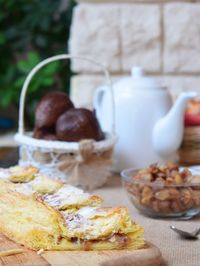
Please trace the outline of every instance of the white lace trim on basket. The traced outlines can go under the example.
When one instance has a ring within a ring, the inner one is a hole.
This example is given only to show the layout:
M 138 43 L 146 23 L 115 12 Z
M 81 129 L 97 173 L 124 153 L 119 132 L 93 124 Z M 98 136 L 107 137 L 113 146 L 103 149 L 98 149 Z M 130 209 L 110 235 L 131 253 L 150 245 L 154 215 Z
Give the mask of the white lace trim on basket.
M 62 151 L 65 152 L 77 152 L 79 149 L 79 142 L 72 142 L 56 141 L 52 141 L 35 139 L 31 137 L 32 133 L 33 132 L 27 132 L 26 135 L 22 134 L 19 133 L 15 134 L 15 138 L 16 142 L 34 147 L 40 148 L 44 151 L 49 152 L 57 150 L 62 153 Z M 109 149 L 110 148 L 112 148 L 116 141 L 116 136 L 108 133 L 105 134 L 106 137 L 105 140 L 99 141 L 94 141 L 93 145 L 94 145 L 95 150 L 100 151 L 105 151 Z

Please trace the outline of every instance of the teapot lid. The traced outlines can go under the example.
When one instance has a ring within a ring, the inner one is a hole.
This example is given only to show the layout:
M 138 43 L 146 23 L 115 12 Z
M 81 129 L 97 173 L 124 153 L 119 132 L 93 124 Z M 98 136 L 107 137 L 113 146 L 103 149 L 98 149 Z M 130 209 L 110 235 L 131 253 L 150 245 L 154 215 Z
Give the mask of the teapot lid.
M 132 83 L 132 87 L 133 89 L 142 90 L 160 90 L 162 88 L 159 82 L 156 80 L 154 78 L 145 76 L 144 72 L 142 68 L 143 67 L 136 66 L 138 67 L 133 67 L 131 70 L 131 78 L 133 82 Z

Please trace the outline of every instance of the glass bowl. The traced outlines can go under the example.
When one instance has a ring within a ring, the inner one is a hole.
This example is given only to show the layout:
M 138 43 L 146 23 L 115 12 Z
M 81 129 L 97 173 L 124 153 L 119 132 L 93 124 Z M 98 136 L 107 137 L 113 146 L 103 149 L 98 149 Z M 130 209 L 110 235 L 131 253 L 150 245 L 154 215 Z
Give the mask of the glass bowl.
M 122 183 L 130 199 L 133 204 L 142 214 L 155 218 L 182 218 L 189 219 L 199 214 L 200 212 L 200 182 L 192 183 L 174 184 L 166 185 L 165 183 L 157 181 L 151 182 L 136 179 L 135 177 L 141 169 L 132 169 L 123 170 L 121 174 L 122 178 Z

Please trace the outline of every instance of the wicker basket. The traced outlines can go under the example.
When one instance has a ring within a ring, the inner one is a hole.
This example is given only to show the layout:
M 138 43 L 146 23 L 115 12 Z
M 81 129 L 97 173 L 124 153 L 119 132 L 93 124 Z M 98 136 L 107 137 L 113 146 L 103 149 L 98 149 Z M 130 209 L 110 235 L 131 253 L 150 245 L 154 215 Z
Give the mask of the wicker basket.
M 102 185 L 106 182 L 109 175 L 110 175 L 112 164 L 112 154 L 114 145 L 116 141 L 114 119 L 114 102 L 112 84 L 109 73 L 101 64 L 93 60 L 84 57 L 74 56 L 66 54 L 62 54 L 48 58 L 40 63 L 35 67 L 32 70 L 27 77 L 23 86 L 20 98 L 19 119 L 19 127 L 18 132 L 15 136 L 15 140 L 20 144 L 20 156 L 19 165 L 33 165 L 41 169 L 41 171 L 56 178 L 64 180 L 74 185 L 83 187 L 85 189 L 93 189 Z M 69 59 L 71 58 L 85 60 L 90 62 L 100 67 L 106 78 L 107 84 L 110 89 L 111 95 L 111 103 L 113 111 L 112 113 L 113 117 L 112 134 L 106 134 L 105 140 L 100 141 L 88 140 L 83 140 L 79 142 L 69 142 L 42 140 L 36 139 L 32 137 L 32 132 L 25 132 L 24 127 L 24 111 L 26 92 L 33 76 L 44 66 L 54 61 L 59 60 Z
M 183 139 L 182 144 L 178 152 L 179 158 L 179 164 L 188 166 L 191 165 L 196 165 L 200 164 L 200 128 L 199 126 L 195 126 L 193 127 L 186 127 L 184 131 L 184 135 Z

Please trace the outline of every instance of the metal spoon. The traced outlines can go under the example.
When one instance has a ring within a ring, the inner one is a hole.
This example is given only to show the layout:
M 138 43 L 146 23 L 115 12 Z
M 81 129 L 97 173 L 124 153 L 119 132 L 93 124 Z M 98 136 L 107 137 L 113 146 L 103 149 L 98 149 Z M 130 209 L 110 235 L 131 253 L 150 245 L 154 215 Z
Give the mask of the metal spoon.
M 184 231 L 179 229 L 174 226 L 171 226 L 169 227 L 183 238 L 188 239 L 198 239 L 198 235 L 200 234 L 200 228 L 199 228 L 192 232 L 191 233 L 189 232 Z

